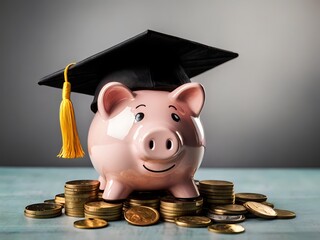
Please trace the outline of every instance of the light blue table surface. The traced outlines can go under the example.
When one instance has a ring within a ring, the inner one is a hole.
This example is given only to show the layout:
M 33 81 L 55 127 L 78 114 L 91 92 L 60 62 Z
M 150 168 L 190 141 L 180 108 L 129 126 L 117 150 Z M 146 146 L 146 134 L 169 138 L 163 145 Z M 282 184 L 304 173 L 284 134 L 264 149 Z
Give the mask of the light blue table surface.
M 320 169 L 199 169 L 196 174 L 195 179 L 201 180 L 206 179 L 228 180 L 234 182 L 236 192 L 255 192 L 267 194 L 269 202 L 274 203 L 277 208 L 295 211 L 297 215 L 296 219 L 286 220 L 274 220 L 250 219 L 240 224 L 246 228 L 246 233 L 234 235 L 228 235 L 212 233 L 205 228 L 189 228 L 179 227 L 172 223 L 160 223 L 152 226 L 140 227 L 130 225 L 125 221 L 110 222 L 107 228 L 88 230 L 77 229 L 73 227 L 73 222 L 79 219 L 64 215 L 60 217 L 49 219 L 33 219 L 25 217 L 23 213 L 25 206 L 52 198 L 57 194 L 64 192 L 64 183 L 69 180 L 80 179 L 97 179 L 97 174 L 93 168 L 9 168 L 1 167 L 0 172 L 0 240 L 24 239 L 37 240 L 49 240 L 53 239 L 60 240 L 86 239 L 109 240 L 123 239 L 127 240 L 158 239 L 168 240 L 173 239 L 248 239 L 252 240 L 259 239 L 297 239 L 301 240 L 314 239 L 320 239 Z

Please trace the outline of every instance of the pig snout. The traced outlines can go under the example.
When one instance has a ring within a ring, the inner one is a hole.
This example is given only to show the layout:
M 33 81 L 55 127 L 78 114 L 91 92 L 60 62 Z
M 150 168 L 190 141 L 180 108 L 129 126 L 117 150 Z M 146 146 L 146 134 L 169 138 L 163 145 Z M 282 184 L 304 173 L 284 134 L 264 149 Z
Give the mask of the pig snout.
M 179 151 L 181 144 L 181 140 L 179 136 L 174 132 L 168 129 L 154 129 L 154 130 L 146 132 L 142 137 L 139 142 L 139 151 L 145 159 L 152 160 L 164 160 L 172 158 Z

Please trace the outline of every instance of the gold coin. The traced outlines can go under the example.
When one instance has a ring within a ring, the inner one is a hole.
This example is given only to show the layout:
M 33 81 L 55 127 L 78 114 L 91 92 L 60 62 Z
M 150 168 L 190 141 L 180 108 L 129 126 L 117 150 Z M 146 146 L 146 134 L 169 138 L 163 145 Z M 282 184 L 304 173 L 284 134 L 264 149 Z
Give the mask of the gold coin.
M 254 193 L 237 193 L 235 194 L 236 200 L 244 201 L 248 201 L 263 202 L 267 200 L 267 196 L 263 195 L 264 194 Z
M 26 217 L 33 218 L 41 219 L 44 218 L 50 218 L 57 217 L 62 215 L 62 212 L 54 213 L 56 214 L 41 215 L 32 214 L 28 213 L 25 211 L 24 210 L 24 214 Z
M 243 215 L 220 215 L 209 213 L 206 215 L 213 220 L 218 223 L 236 223 L 243 222 L 245 220 L 245 216 Z
M 248 210 L 253 214 L 259 217 L 269 219 L 275 218 L 277 215 L 277 213 L 270 207 L 265 205 L 258 202 L 247 201 L 244 205 L 247 209 Z
M 297 217 L 295 216 L 297 215 L 293 212 L 288 210 L 278 209 L 274 209 L 277 214 L 277 218 L 280 219 L 289 219 Z
M 198 215 L 196 211 L 192 212 L 172 212 L 172 213 L 160 211 L 161 215 L 161 216 L 172 217 L 188 216 L 191 216 Z
M 242 205 L 232 204 L 228 204 L 230 205 L 217 206 L 212 209 L 213 212 L 217 214 L 243 214 L 247 212 L 247 209 Z
M 220 200 L 206 199 L 206 203 L 212 204 L 221 205 L 233 204 L 234 202 L 234 200 L 232 199 Z
M 40 215 L 48 215 L 57 214 L 61 212 L 62 210 L 62 206 L 57 204 L 49 203 L 39 203 L 35 204 L 29 205 L 25 207 L 25 211 L 27 214 Z
M 180 216 L 182 217 L 177 217 L 175 220 L 175 222 L 178 226 L 194 228 L 199 227 L 205 227 L 211 224 L 211 219 L 207 217 L 203 216 Z
M 100 215 L 96 215 L 92 214 L 84 213 L 84 217 L 87 219 L 90 218 L 94 218 L 103 219 L 109 221 L 114 221 L 119 220 L 123 217 L 122 216 L 121 214 L 112 216 L 105 215 L 105 216 Z
M 49 200 L 44 200 L 44 203 L 47 203 L 56 204 L 55 199 L 47 199 Z
M 174 207 L 185 207 L 202 206 L 203 204 L 203 199 L 202 197 L 198 197 L 193 199 L 178 199 L 172 196 L 166 196 L 162 198 L 161 197 L 160 204 L 161 206 Z
M 274 208 L 274 204 L 266 201 L 262 202 L 261 203 L 268 206 L 270 206 L 268 207 Z
M 80 214 L 79 212 L 79 214 L 75 213 L 71 213 L 65 212 L 65 213 L 67 216 L 80 218 L 84 217 L 84 214 Z
M 93 202 L 89 202 L 85 203 L 84 208 L 89 211 L 106 211 L 110 210 L 110 211 L 114 210 L 118 210 L 122 208 L 122 203 L 118 203 L 112 204 L 114 203 L 109 203 L 102 201 L 91 201 Z
M 89 229 L 102 228 L 107 226 L 108 224 L 109 223 L 105 220 L 101 219 L 96 219 L 88 218 L 90 219 L 86 219 L 75 221 L 74 223 L 74 227 L 82 229 Z
M 205 195 L 207 196 L 201 195 L 207 200 L 234 200 L 235 198 L 235 196 L 234 195 L 216 196 L 218 195 Z
M 201 189 L 201 187 L 208 188 L 225 188 L 223 189 L 229 188 L 233 188 L 234 184 L 232 182 L 220 180 L 202 180 L 202 182 L 201 180 L 199 184 Z
M 142 206 L 136 206 L 127 210 L 124 214 L 124 216 L 127 222 L 134 225 L 141 226 L 151 225 L 157 223 L 159 219 L 160 215 L 159 215 L 158 211 L 150 207 Z
M 217 233 L 234 234 L 241 233 L 245 231 L 245 230 L 241 225 L 235 224 L 214 224 L 208 227 L 208 229 L 209 231 Z
M 82 188 L 86 189 L 87 188 L 98 188 L 100 184 L 101 183 L 97 180 L 72 180 L 74 181 L 69 181 L 65 183 L 65 187 L 70 188 L 78 188 L 78 189 Z
M 197 210 L 201 208 L 201 206 L 187 206 L 189 205 L 185 206 L 172 206 L 160 205 L 160 209 L 167 211 L 190 211 Z
M 59 193 L 61 194 L 57 194 L 55 197 L 55 202 L 65 204 L 65 197 L 64 193 Z
M 108 212 L 110 211 L 106 212 L 100 212 L 92 211 L 84 210 L 84 213 L 86 213 L 94 215 L 99 215 L 104 216 L 109 215 L 107 216 L 121 215 L 122 213 L 122 209 L 121 209 L 117 211 Z

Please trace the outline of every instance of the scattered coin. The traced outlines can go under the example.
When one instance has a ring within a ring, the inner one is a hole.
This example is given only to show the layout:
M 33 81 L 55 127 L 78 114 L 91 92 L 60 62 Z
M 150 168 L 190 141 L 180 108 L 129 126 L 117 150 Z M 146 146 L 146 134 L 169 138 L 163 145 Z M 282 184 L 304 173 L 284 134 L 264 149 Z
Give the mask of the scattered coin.
M 276 214 L 275 210 L 268 206 L 260 203 L 259 202 L 255 202 L 249 201 L 250 202 L 246 202 L 244 205 L 247 209 L 249 211 L 253 214 L 259 217 L 269 219 L 275 218 L 277 216 L 277 212 Z
M 214 225 L 210 225 L 208 228 L 209 231 L 217 233 L 234 234 L 241 233 L 245 231 L 245 230 L 241 225 L 235 224 L 212 224 Z
M 60 216 L 62 213 L 62 206 L 57 204 L 51 203 L 36 203 L 38 204 L 34 204 L 26 206 L 24 212 L 25 216 L 33 218 L 48 218 Z
M 206 227 L 210 225 L 211 223 L 211 219 L 207 217 L 203 216 L 181 216 L 183 217 L 178 217 L 175 219 L 175 223 L 179 226 L 193 228 L 202 227 Z
M 82 229 L 93 229 L 106 227 L 108 224 L 108 222 L 102 219 L 82 219 L 84 220 L 79 220 L 74 222 L 74 227 Z
M 55 202 L 56 204 L 55 199 L 47 199 L 49 200 L 44 200 L 44 203 L 50 203 L 55 204 Z
M 267 196 L 263 195 L 264 194 L 254 193 L 236 193 L 235 195 L 236 201 L 240 201 L 244 202 L 251 201 L 259 202 L 263 202 L 267 200 Z
M 207 215 L 207 216 L 215 222 L 220 223 L 239 223 L 245 221 L 245 219 L 246 219 L 244 215 L 221 215 L 213 214 L 209 212 Z
M 274 208 L 274 204 L 266 201 L 262 202 L 261 203 L 268 206 L 270 206 L 268 207 Z
M 152 225 L 158 222 L 160 216 L 157 210 L 154 209 L 150 207 L 142 206 L 136 206 L 127 210 L 124 214 L 125 220 L 131 224 L 133 225 L 142 226 Z
M 277 214 L 277 218 L 280 219 L 291 219 L 296 217 L 296 214 L 293 212 L 288 210 L 278 209 L 274 209 L 274 210 Z

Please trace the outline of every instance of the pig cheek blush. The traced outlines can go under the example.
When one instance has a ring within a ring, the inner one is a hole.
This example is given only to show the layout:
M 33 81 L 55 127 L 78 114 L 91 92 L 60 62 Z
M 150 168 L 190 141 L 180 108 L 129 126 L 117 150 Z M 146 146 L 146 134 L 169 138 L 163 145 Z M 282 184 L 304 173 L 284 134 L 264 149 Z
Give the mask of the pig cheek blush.
M 203 130 L 199 117 L 205 101 L 205 94 L 203 86 L 198 83 L 192 83 L 190 79 L 238 56 L 236 53 L 212 47 L 185 39 L 153 31 L 148 30 L 110 48 L 76 63 L 70 64 L 63 69 L 47 76 L 42 79 L 39 84 L 62 89 L 62 99 L 60 107 L 60 121 L 62 137 L 62 146 L 58 156 L 64 158 L 76 158 L 84 156 L 84 152 L 80 143 L 70 96 L 71 92 L 93 95 L 91 110 L 95 113 L 88 134 L 88 148 L 92 164 L 99 174 L 100 189 L 104 190 L 102 197 L 106 200 L 118 200 L 127 198 L 132 191 L 169 190 L 176 198 L 193 198 L 198 197 L 199 193 L 192 178 L 203 160 L 205 142 Z

